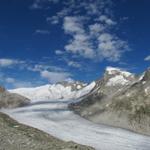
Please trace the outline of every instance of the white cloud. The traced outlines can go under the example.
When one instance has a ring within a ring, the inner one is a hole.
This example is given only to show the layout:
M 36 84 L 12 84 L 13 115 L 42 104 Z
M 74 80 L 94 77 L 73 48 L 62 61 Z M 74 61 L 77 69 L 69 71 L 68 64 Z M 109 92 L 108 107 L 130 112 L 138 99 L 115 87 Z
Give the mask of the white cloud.
M 50 31 L 46 30 L 42 30 L 38 29 L 34 32 L 37 34 L 44 34 L 42 35 L 50 34 Z
M 95 24 L 89 25 L 90 34 L 93 36 L 97 36 L 100 35 L 101 32 L 105 31 L 106 28 L 105 28 L 103 24 L 97 23 L 93 23 Z
M 10 77 L 9 77 L 4 80 L 8 83 L 15 83 L 15 79 Z
M 95 1 L 87 0 L 78 1 L 74 0 L 63 0 L 62 3 L 63 8 L 61 8 L 53 15 L 47 18 L 47 21 L 50 21 L 54 25 L 63 23 L 62 26 L 63 29 L 65 34 L 70 35 L 67 37 L 70 37 L 66 45 L 64 45 L 65 52 L 73 55 L 73 56 L 86 58 L 87 59 L 95 60 L 120 61 L 122 56 L 125 52 L 129 50 L 129 46 L 127 42 L 122 39 L 113 32 L 116 27 L 117 23 L 113 14 L 114 14 L 112 9 L 113 4 L 113 0 L 93 0 Z M 41 6 L 43 6 L 44 1 L 51 2 L 54 0 L 43 0 L 43 1 Z M 59 55 L 59 51 L 55 51 L 55 53 Z M 35 0 L 37 1 L 41 1 L 37 3 L 40 3 L 42 0 Z M 54 3 L 57 4 L 58 1 Z
M 64 22 L 63 27 L 65 32 L 69 34 L 80 33 L 84 33 L 83 26 L 80 21 L 82 20 L 78 17 L 72 17 L 68 16 L 64 18 Z
M 60 1 L 58 0 L 34 0 L 32 6 L 31 4 L 30 9 L 43 9 L 47 8 L 47 4 L 53 3 L 57 3 Z
M 117 37 L 114 35 L 106 33 L 102 34 L 101 34 L 98 39 L 99 39 L 98 52 L 100 58 L 105 59 L 111 61 L 119 61 L 121 56 L 123 55 L 121 54 L 125 51 L 124 50 L 130 49 L 127 46 L 126 42 L 125 42 L 121 40 Z
M 59 23 L 59 17 L 57 16 L 51 16 L 53 17 L 48 17 L 46 18 L 47 22 L 50 22 L 51 24 L 55 24 L 54 25 Z
M 28 81 L 23 81 L 17 80 L 11 77 L 9 77 L 5 79 L 5 82 L 9 84 L 14 88 L 18 88 L 27 87 L 32 87 L 33 85 L 34 84 Z
M 148 56 L 143 60 L 147 61 L 150 61 L 150 55 Z
M 87 36 L 83 34 L 77 34 L 76 36 L 75 34 L 73 40 L 69 41 L 68 45 L 65 46 L 66 51 L 70 52 L 74 54 L 79 54 L 79 55 L 84 57 L 87 58 L 93 59 L 95 56 L 93 55 L 95 55 L 93 50 L 92 47 L 91 43 L 89 41 L 88 36 Z
M 55 83 L 66 80 L 71 77 L 71 74 L 67 72 L 52 72 L 45 70 L 43 71 L 41 71 L 41 77 L 45 78 L 46 79 L 51 83 Z
M 68 72 L 64 70 L 66 69 L 59 67 L 55 66 L 46 64 L 37 64 L 32 67 L 29 67 L 28 70 L 35 72 L 41 73 L 40 74 L 40 76 L 45 79 L 47 79 L 50 83 L 54 83 L 65 80 L 71 77 L 72 75 Z
M 35 85 L 31 82 L 27 81 L 20 81 L 18 80 L 12 83 L 13 88 L 22 88 L 29 87 L 33 87 Z
M 34 84 L 32 82 L 26 81 L 22 81 L 18 79 L 12 78 L 14 77 L 9 77 L 3 73 L 1 73 L 0 76 L 0 84 L 4 86 L 8 86 L 10 88 L 17 88 L 28 87 L 32 87 Z
M 65 50 L 72 53 L 77 54 L 86 58 L 92 58 L 94 57 L 94 53 L 93 52 L 91 43 L 90 43 L 88 35 L 86 35 L 82 22 L 82 18 L 78 17 L 69 17 L 69 16 L 64 18 L 64 23 L 63 25 L 65 33 L 70 34 L 72 37 L 72 41 L 71 39 L 65 47 Z
M 109 18 L 105 15 L 101 15 L 97 20 L 98 21 L 100 21 L 107 24 L 108 25 L 115 25 L 116 23 L 116 22 Z
M 61 55 L 65 53 L 61 50 L 56 50 L 55 53 L 57 55 Z
M 67 17 L 67 13 L 68 15 L 71 11 L 70 8 L 66 7 L 68 8 L 63 8 L 63 9 L 56 13 L 56 15 L 49 17 L 46 18 L 46 21 L 49 22 L 54 25 L 58 24 L 62 18 L 63 19 L 66 15 Z
M 56 66 L 45 64 L 36 64 L 33 66 L 29 66 L 27 69 L 34 72 L 42 72 L 43 70 L 54 71 L 61 71 L 59 72 L 64 71 L 64 69 Z
M 72 37 L 72 41 L 71 39 L 65 47 L 65 50 L 74 54 L 77 54 L 84 57 L 84 58 L 88 58 L 96 60 L 102 60 L 104 59 L 108 61 L 119 61 L 123 53 L 128 50 L 128 44 L 115 35 L 112 34 L 106 31 L 107 27 L 99 23 L 94 23 L 96 24 L 89 25 L 89 30 L 85 30 L 84 24 L 81 18 L 79 17 L 65 17 L 64 19 L 64 23 L 63 28 L 64 26 L 65 33 L 70 34 Z M 107 18 L 103 16 L 101 19 L 109 20 Z
M 104 42 L 111 41 L 113 38 L 111 34 L 108 33 L 104 33 L 99 36 L 99 40 L 100 42 Z
M 0 61 L 0 67 L 7 67 L 11 66 L 22 63 L 23 62 L 15 59 L 3 58 L 1 58 Z
M 72 61 L 68 61 L 68 66 L 70 66 L 76 68 L 80 68 L 81 66 L 78 62 Z

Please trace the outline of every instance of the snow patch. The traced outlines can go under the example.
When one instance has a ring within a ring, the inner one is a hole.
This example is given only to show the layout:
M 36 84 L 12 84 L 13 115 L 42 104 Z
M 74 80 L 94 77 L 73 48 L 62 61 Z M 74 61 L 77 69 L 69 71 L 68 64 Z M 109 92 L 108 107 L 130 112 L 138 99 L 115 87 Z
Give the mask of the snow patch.
M 145 74 L 145 73 L 141 75 L 139 79 L 140 82 L 143 78 Z
M 146 87 L 148 88 L 144 88 L 146 89 L 144 90 L 147 96 L 148 95 L 150 94 L 150 87 Z
M 121 75 L 118 75 L 110 79 L 109 80 L 106 85 L 109 86 L 114 86 L 118 84 L 123 85 L 129 84 L 127 83 L 130 82 Z
M 107 67 L 106 70 L 108 73 L 108 74 L 112 75 L 117 73 L 115 72 L 119 72 L 120 74 L 125 76 L 126 77 L 132 76 L 132 73 L 125 71 L 121 70 L 123 69 L 111 67 Z

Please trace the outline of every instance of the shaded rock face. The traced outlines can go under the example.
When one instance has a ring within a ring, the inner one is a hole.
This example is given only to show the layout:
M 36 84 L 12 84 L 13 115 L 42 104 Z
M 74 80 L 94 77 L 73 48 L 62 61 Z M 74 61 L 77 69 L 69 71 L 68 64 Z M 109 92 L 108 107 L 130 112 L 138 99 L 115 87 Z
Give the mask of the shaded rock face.
M 0 93 L 1 93 L 5 92 L 5 88 L 0 86 Z
M 9 92 L 4 89 L 6 88 L 0 87 L 0 108 L 13 108 L 20 107 L 26 105 L 30 103 L 30 100 L 20 95 L 13 93 L 9 93 Z
M 112 78 L 114 79 L 119 75 L 118 70 L 115 70 L 112 75 L 106 71 L 103 78 L 101 80 L 97 81 L 97 85 L 95 89 L 81 101 L 75 104 L 71 104 L 70 107 L 71 109 L 75 110 L 75 112 L 88 119 L 92 121 L 97 123 L 101 123 L 128 129 L 141 133 L 150 135 L 150 70 L 147 70 L 142 77 L 137 77 L 131 74 L 127 74 L 130 76 L 126 76 L 124 81 L 124 77 L 117 77 L 119 78 L 117 79 L 121 81 L 114 80 L 113 84 L 108 84 L 108 82 L 113 81 Z M 124 82 L 124 84 L 121 83 Z
M 136 77 L 132 74 L 128 72 L 123 71 L 117 68 L 107 68 L 102 79 L 96 81 L 96 85 L 94 89 L 80 102 L 72 105 L 72 106 L 75 105 L 82 109 L 82 104 L 84 109 L 85 108 L 88 106 L 95 105 L 95 103 L 107 103 L 110 98 L 122 89 L 132 84 L 136 79 Z
M 143 79 L 141 80 L 146 81 L 150 81 L 150 67 L 144 74 Z

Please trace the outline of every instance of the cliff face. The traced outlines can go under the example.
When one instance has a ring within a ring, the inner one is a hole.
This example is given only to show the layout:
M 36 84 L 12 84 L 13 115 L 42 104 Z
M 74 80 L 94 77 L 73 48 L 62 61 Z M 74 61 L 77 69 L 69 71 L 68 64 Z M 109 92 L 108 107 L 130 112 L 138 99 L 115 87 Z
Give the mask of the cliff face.
M 127 77 L 123 75 L 122 71 L 118 72 L 118 70 L 114 70 L 111 73 L 107 71 L 106 72 L 101 80 L 97 81 L 97 85 L 95 89 L 86 97 L 81 101 L 75 104 L 71 104 L 70 107 L 72 109 L 77 113 L 86 118 L 94 122 L 99 123 L 115 126 L 132 130 L 141 133 L 150 135 L 150 69 L 149 69 L 140 77 L 138 77 L 131 74 L 126 73 Z
M 4 89 L 6 88 L 0 87 L 0 108 L 13 108 L 22 106 L 26 105 L 30 103 L 30 100 L 18 94 L 12 93 L 9 92 Z

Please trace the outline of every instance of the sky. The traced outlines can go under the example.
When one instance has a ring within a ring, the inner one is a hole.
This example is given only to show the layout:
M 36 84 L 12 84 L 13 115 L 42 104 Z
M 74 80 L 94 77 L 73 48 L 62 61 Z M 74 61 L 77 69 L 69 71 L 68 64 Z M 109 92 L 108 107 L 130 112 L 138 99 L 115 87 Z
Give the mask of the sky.
M 150 15 L 149 13 L 150 1 L 148 0 L 71 0 L 1 0 L 0 3 L 0 85 L 4 86 L 7 88 L 32 87 L 52 83 L 56 83 L 64 80 L 69 81 L 77 80 L 85 82 L 90 82 L 100 78 L 104 72 L 106 67 L 109 66 L 122 68 L 134 73 L 139 74 L 146 70 L 150 64 Z

